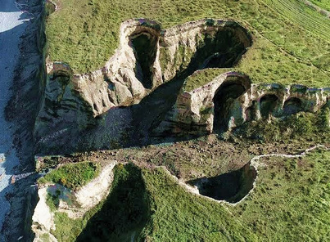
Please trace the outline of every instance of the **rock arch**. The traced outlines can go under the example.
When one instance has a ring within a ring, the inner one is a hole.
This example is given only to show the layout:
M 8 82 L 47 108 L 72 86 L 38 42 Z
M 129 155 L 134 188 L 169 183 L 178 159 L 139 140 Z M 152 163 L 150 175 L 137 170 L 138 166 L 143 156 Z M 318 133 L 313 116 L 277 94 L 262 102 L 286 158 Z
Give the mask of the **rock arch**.
M 259 102 L 260 112 L 262 118 L 266 118 L 271 114 L 272 114 L 279 101 L 279 99 L 276 95 L 272 94 L 266 94 L 261 97 Z
M 302 100 L 296 97 L 291 97 L 286 100 L 283 106 L 283 115 L 290 115 L 295 114 L 299 112 L 304 110 L 303 108 L 303 104 Z
M 217 133 L 221 133 L 227 131 L 229 127 L 228 125 L 232 115 L 236 110 L 233 109 L 233 105 L 235 100 L 246 92 L 250 87 L 250 81 L 248 78 L 233 76 L 229 76 L 219 87 L 216 91 L 214 97 L 213 96 L 214 111 L 213 128 L 213 132 Z

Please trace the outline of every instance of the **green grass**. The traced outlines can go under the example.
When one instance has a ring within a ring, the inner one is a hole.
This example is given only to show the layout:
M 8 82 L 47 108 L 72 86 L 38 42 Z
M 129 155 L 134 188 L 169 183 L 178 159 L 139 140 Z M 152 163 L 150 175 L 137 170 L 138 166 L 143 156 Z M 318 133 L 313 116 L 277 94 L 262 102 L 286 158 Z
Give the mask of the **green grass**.
M 234 207 L 218 204 L 195 196 L 185 191 L 180 187 L 160 169 L 144 172 L 147 188 L 153 200 L 151 208 L 154 213 L 150 222 L 143 231 L 151 241 L 277 241 L 327 241 L 330 237 L 329 227 L 330 223 L 330 177 L 328 173 L 330 166 L 329 160 L 330 152 L 316 152 L 303 159 L 289 159 L 275 158 L 263 161 L 268 165 L 261 167 L 256 188 L 250 197 L 239 205 Z
M 239 137 L 242 137 L 250 139 L 256 139 L 262 142 L 290 142 L 293 140 L 305 139 L 309 139 L 318 142 L 323 142 L 329 140 L 329 109 L 325 108 L 315 113 L 300 112 L 300 113 L 287 117 L 283 119 L 272 119 L 271 123 L 264 119 L 252 122 L 248 122 L 237 128 L 233 133 Z
M 45 183 L 49 182 L 62 184 L 64 186 L 70 189 L 76 189 L 85 185 L 99 174 L 100 170 L 100 164 L 91 162 L 83 162 L 79 163 L 66 164 L 54 170 L 47 174 L 43 177 L 38 180 L 39 183 Z
M 261 160 L 268 166 L 263 166 L 259 168 L 259 177 L 257 181 L 257 186 L 255 190 L 248 199 L 238 206 L 230 209 L 234 216 L 239 220 L 263 241 L 328 241 L 330 238 L 330 177 L 328 173 L 330 166 L 329 160 L 330 156 L 330 152 L 318 151 L 309 155 L 305 158 L 294 159 L 274 158 L 267 160 Z
M 151 208 L 152 216 L 150 221 L 144 229 L 142 233 L 147 237 L 147 241 L 238 241 L 246 240 L 251 241 L 256 241 L 257 237 L 251 233 L 251 231 L 242 224 L 233 216 L 227 210 L 224 206 L 193 195 L 187 192 L 180 186 L 160 168 L 150 171 L 144 169 L 144 175 L 147 189 L 150 193 L 152 199 Z
M 226 68 L 208 68 L 210 69 L 206 69 L 200 70 L 195 72 L 186 79 L 183 86 L 182 90 L 188 92 L 192 91 L 193 90 L 206 84 L 211 81 L 216 77 L 225 72 L 233 70 L 234 69 Z
M 47 192 L 46 203 L 52 212 L 56 211 L 57 207 L 58 209 L 59 203 L 59 198 L 60 192 L 58 191 L 59 192 L 55 192 L 57 193 L 53 195 L 48 193 Z
M 310 2 L 314 3 L 316 5 L 325 10 L 330 11 L 330 1 L 328 0 L 310 0 Z
M 326 86 L 329 78 L 330 62 L 330 22 L 320 14 L 296 0 L 252 0 L 230 1 L 225 0 L 215 1 L 202 0 L 198 1 L 135 1 L 133 5 L 129 0 L 122 1 L 112 0 L 76 0 L 64 1 L 58 0 L 60 9 L 49 17 L 46 30 L 49 46 L 49 53 L 52 61 L 61 60 L 69 63 L 76 72 L 85 72 L 94 70 L 101 67 L 111 56 L 118 45 L 118 35 L 120 23 L 128 18 L 150 18 L 161 22 L 164 29 L 182 23 L 203 18 L 211 18 L 234 19 L 250 30 L 254 37 L 254 44 L 238 66 L 239 70 L 246 73 L 255 83 L 274 82 L 288 84 L 299 83 L 311 86 Z

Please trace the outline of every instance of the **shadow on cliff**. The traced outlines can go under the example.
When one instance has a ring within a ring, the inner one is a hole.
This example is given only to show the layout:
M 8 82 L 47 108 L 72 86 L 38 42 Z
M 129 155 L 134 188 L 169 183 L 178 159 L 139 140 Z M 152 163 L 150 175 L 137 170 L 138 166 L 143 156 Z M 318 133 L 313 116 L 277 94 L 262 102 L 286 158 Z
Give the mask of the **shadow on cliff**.
M 110 193 L 103 204 L 101 208 L 88 222 L 86 227 L 78 237 L 76 241 L 136 241 L 141 231 L 150 218 L 150 203 L 144 182 L 141 170 L 133 164 L 130 163 L 125 165 L 120 164 L 116 166 L 114 174 L 114 179 Z

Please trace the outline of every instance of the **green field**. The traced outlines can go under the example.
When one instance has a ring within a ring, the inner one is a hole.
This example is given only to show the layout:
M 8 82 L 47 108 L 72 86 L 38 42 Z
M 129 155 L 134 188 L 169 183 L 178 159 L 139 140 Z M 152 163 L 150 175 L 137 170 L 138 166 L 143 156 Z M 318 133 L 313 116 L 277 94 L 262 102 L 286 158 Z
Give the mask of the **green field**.
M 50 15 L 46 27 L 49 49 L 49 53 L 51 61 L 63 61 L 69 63 L 76 73 L 92 71 L 102 66 L 114 52 L 118 45 L 118 35 L 120 23 L 126 19 L 135 18 L 150 18 L 160 22 L 163 28 L 171 27 L 188 21 L 206 18 L 231 19 L 239 22 L 250 31 L 254 37 L 254 44 L 247 53 L 237 67 L 237 69 L 249 75 L 255 83 L 274 82 L 286 84 L 299 83 L 311 86 L 327 86 L 330 75 L 330 21 L 320 14 L 297 0 L 251 0 L 231 1 L 225 0 L 215 1 L 203 0 L 195 2 L 177 1 L 137 1 L 133 2 L 126 0 L 121 1 L 109 0 L 75 0 L 65 1 L 57 0 L 60 10 Z
M 330 166 L 330 151 L 317 150 L 302 158 L 264 158 L 258 161 L 265 165 L 259 167 L 259 171 L 256 188 L 244 201 L 235 206 L 215 202 L 189 193 L 180 186 L 161 168 L 137 168 L 134 164 L 120 165 L 115 169 L 115 178 L 108 198 L 85 215 L 82 219 L 72 220 L 63 213 L 55 212 L 56 229 L 53 233 L 59 241 L 74 241 L 78 236 L 78 241 L 117 241 L 130 241 L 130 239 L 153 241 L 326 241 L 330 239 L 330 177 L 328 173 Z
M 314 3 L 316 5 L 325 10 L 330 11 L 330 1 L 328 0 L 311 0 L 310 2 Z

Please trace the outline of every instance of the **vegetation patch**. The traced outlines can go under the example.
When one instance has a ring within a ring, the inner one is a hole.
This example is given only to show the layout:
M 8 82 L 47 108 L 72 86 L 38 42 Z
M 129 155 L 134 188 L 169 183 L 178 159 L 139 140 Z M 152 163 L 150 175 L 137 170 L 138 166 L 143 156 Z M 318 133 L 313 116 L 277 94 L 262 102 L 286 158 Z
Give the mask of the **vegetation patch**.
M 309 139 L 318 142 L 324 141 L 330 138 L 328 134 L 329 130 L 329 118 L 330 112 L 329 108 L 325 108 L 315 113 L 301 112 L 291 116 L 283 118 L 279 118 L 263 119 L 256 121 L 248 122 L 239 127 L 234 131 L 234 135 L 238 137 L 242 137 L 250 139 L 256 139 L 262 142 L 272 142 L 276 141 L 289 142 L 290 140 L 303 139 Z
M 150 171 L 145 170 L 144 175 L 147 187 L 153 199 L 150 211 L 155 211 L 152 218 L 143 231 L 149 240 L 162 241 L 166 240 L 177 241 L 248 241 L 268 240 L 285 241 L 289 240 L 316 241 L 326 240 L 330 239 L 330 233 L 328 228 L 330 219 L 329 201 L 330 197 L 330 176 L 328 175 L 330 152 L 318 151 L 305 158 L 290 159 L 280 158 L 262 159 L 261 162 L 267 165 L 260 167 L 256 188 L 247 199 L 235 206 L 216 203 L 191 194 L 184 190 L 161 169 L 157 169 Z
M 100 164 L 92 162 L 82 162 L 80 163 L 66 164 L 54 170 L 47 174 L 43 177 L 38 180 L 39 183 L 45 183 L 49 182 L 54 183 L 58 183 L 70 189 L 74 190 L 85 185 L 99 174 L 100 170 Z
M 151 219 L 143 230 L 147 241 L 245 241 L 255 241 L 257 238 L 248 228 L 228 212 L 226 208 L 222 205 L 194 195 L 186 191 L 172 178 L 161 168 L 150 170 L 143 171 L 147 189 L 152 199 L 151 208 L 152 215 Z
M 196 71 L 186 79 L 183 85 L 182 90 L 188 92 L 189 92 L 210 82 L 215 78 L 220 75 L 228 71 L 230 71 L 234 69 L 224 68 L 207 68 L 209 69 L 198 70 Z
M 330 177 L 328 173 L 330 166 L 329 160 L 330 156 L 330 152 L 319 150 L 303 158 L 290 159 L 284 158 L 276 158 L 262 159 L 261 162 L 267 166 L 259 166 L 259 173 L 256 187 L 251 195 L 238 206 L 229 209 L 237 219 L 261 239 L 267 241 L 286 241 L 290 240 L 301 241 L 326 241 L 330 239 L 329 223 L 330 219 Z

